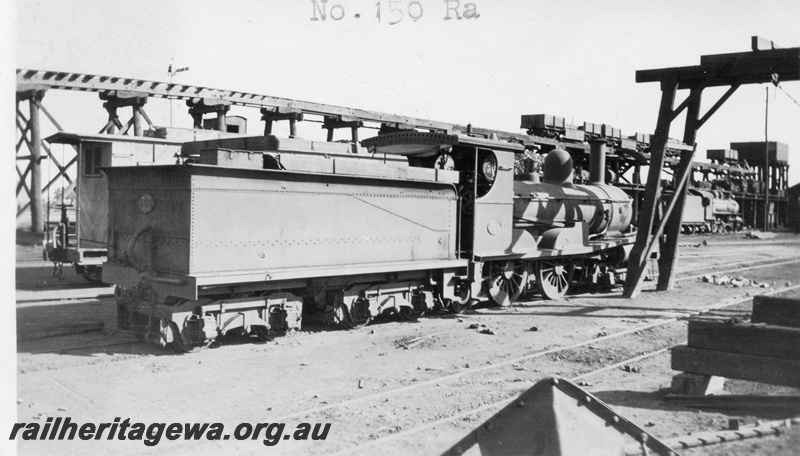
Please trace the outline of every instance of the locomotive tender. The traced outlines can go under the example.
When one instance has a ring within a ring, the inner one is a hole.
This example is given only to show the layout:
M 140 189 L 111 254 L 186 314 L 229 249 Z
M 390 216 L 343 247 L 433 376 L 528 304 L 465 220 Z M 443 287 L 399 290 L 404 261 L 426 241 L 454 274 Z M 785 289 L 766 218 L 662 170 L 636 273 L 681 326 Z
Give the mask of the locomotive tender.
M 105 134 L 89 135 L 65 132 L 59 132 L 45 139 L 52 145 L 58 144 L 74 146 L 76 152 L 77 170 L 74 183 L 74 208 L 62 203 L 60 223 L 54 223 L 46 232 L 44 256 L 54 262 L 54 277 L 63 278 L 63 263 L 69 263 L 73 265 L 77 274 L 92 283 L 101 282 L 102 275 L 101 266 L 106 259 L 108 229 L 107 225 L 108 193 L 105 176 L 101 172 L 102 168 L 122 166 L 146 166 L 154 164 L 170 164 L 175 162 L 181 150 L 181 146 L 186 140 L 213 139 L 236 135 L 213 130 L 185 129 L 161 127 L 145 137 L 116 134 Z M 70 213 L 75 214 L 70 221 Z
M 591 185 L 572 185 L 572 160 L 564 150 L 555 150 L 545 158 L 542 182 L 530 175 L 514 176 L 514 157 L 525 149 L 519 144 L 463 135 L 399 131 L 361 141 L 370 154 L 353 153 L 351 145 L 276 138 L 269 136 L 186 143 L 182 152 L 194 162 L 177 165 L 106 169 L 109 185 L 109 252 L 102 279 L 117 285 L 118 325 L 144 338 L 181 347 L 208 342 L 231 331 L 264 337 L 301 326 L 303 306 L 325 309 L 326 320 L 349 328 L 361 325 L 384 313 L 407 315 L 441 306 L 458 312 L 476 300 L 490 299 L 498 305 L 509 305 L 534 283 L 545 298 L 560 299 L 577 279 L 610 284 L 622 269 L 635 238 L 631 225 L 631 200 L 622 190 L 602 183 L 604 148 L 599 148 Z
M 172 139 L 102 134 L 98 135 L 88 135 L 60 132 L 45 139 L 51 144 L 68 144 L 74 146 L 77 153 L 77 173 L 75 177 L 74 220 L 69 220 L 68 205 L 61 204 L 61 221 L 46 232 L 45 247 L 45 257 L 53 262 L 55 267 L 54 276 L 62 278 L 61 266 L 65 263 L 73 264 L 77 274 L 92 282 L 101 282 L 101 266 L 106 258 L 107 232 L 106 214 L 108 205 L 108 195 L 105 176 L 101 172 L 102 167 L 145 165 L 157 163 L 175 163 L 175 157 L 180 151 L 182 142 Z

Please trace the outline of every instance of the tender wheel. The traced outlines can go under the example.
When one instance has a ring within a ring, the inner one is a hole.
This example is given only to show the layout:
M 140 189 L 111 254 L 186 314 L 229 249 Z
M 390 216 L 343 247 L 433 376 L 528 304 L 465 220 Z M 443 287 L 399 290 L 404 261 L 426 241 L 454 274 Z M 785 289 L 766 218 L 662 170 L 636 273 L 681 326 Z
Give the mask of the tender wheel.
M 403 306 L 399 308 L 398 314 L 401 319 L 405 321 L 412 321 L 410 322 L 416 321 L 417 315 L 410 307 Z
M 556 300 L 564 297 L 569 290 L 572 280 L 574 270 L 574 266 L 568 261 L 563 259 L 557 259 L 553 260 L 544 260 L 538 263 L 536 270 L 536 277 L 538 289 L 542 295 L 548 299 Z
M 457 299 L 447 300 L 446 304 L 451 313 L 460 314 L 470 307 L 471 297 L 471 288 L 469 283 L 461 282 L 456 287 L 455 294 Z
M 169 322 L 169 329 L 171 333 L 172 342 L 169 343 L 167 347 L 175 352 L 180 354 L 189 352 L 188 348 L 184 344 L 181 335 L 175 322 Z
M 503 307 L 508 306 L 517 301 L 520 296 L 523 292 L 527 283 L 527 272 L 524 264 L 520 261 L 504 261 L 487 263 L 489 270 L 486 276 L 488 291 L 490 298 L 498 305 Z
M 335 319 L 343 328 L 348 329 L 357 329 L 367 325 L 371 320 L 370 316 L 360 321 L 354 320 L 350 314 L 347 308 L 344 304 L 339 304 L 335 310 Z
M 251 330 L 258 340 L 265 342 L 269 340 L 268 328 L 264 326 L 260 325 L 251 326 Z

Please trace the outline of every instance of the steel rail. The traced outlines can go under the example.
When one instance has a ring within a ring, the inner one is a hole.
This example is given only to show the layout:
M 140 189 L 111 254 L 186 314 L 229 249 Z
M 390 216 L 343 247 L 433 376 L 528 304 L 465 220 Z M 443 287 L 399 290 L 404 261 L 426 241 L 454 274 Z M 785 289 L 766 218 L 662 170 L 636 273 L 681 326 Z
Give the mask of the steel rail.
M 681 319 L 693 314 L 715 309 L 711 308 L 688 312 L 684 316 L 662 321 L 627 330 L 623 333 L 616 333 L 576 344 L 554 348 L 545 352 L 539 352 L 524 356 L 535 358 L 555 353 L 595 342 L 611 339 L 655 327 Z M 402 387 L 398 390 L 388 390 L 347 400 L 334 404 L 330 404 L 317 408 L 299 412 L 294 412 L 279 418 L 295 417 L 326 410 L 373 397 L 380 396 L 411 389 L 426 383 L 435 383 L 442 380 L 449 380 L 449 375 Z M 71 366 L 54 369 L 57 371 L 70 370 L 106 364 L 112 362 L 119 363 L 134 362 L 141 358 L 129 358 L 129 359 Z M 460 376 L 475 372 L 489 370 L 495 367 L 501 367 L 524 359 L 520 358 L 499 363 L 460 373 L 454 374 Z M 69 305 L 78 304 L 75 302 L 63 302 L 51 301 L 47 303 L 28 303 L 20 306 Z M 766 291 L 761 294 L 768 295 L 794 289 L 800 287 L 799 285 L 770 291 Z M 767 264 L 745 268 L 748 269 L 759 268 L 790 263 L 799 263 L 800 259 L 783 263 Z M 723 304 L 724 307 L 752 300 L 751 296 L 730 304 Z M 39 373 L 52 373 L 52 369 L 47 371 L 32 371 L 23 375 L 35 375 Z M 679 278 L 678 281 L 686 280 L 701 277 L 699 276 Z M 719 271 L 725 273 L 740 270 L 737 269 Z M 428 336 L 444 334 L 451 331 L 445 331 Z M 574 297 L 581 297 L 587 294 L 574 295 Z M 86 345 L 85 349 L 94 348 Z
M 475 372 L 482 371 L 510 364 L 592 344 L 637 332 L 674 323 L 689 316 L 736 305 L 753 300 L 752 296 L 742 299 L 738 299 L 732 302 L 722 301 L 699 309 L 679 318 L 672 318 L 634 328 L 624 331 L 570 345 L 523 356 L 474 370 Z M 364 449 L 409 435 L 477 413 L 507 405 L 515 399 L 519 393 L 528 388 L 522 388 L 521 390 L 513 392 L 506 398 L 454 415 L 378 439 L 372 440 L 364 444 L 354 446 L 332 453 L 331 455 L 351 454 L 355 451 Z M 651 357 L 666 352 L 670 347 L 663 347 L 642 355 L 638 355 L 620 363 L 615 363 L 613 367 Z M 474 371 L 463 372 L 446 376 L 412 385 L 439 383 L 463 376 Z M 574 376 L 569 380 L 577 380 L 612 368 L 612 366 L 603 366 L 603 367 Z M 800 284 L 764 293 L 764 295 L 776 294 L 800 288 Z M 274 421 L 284 421 L 286 417 L 304 416 L 303 414 L 297 413 L 274 419 Z M 356 398 L 341 404 L 355 402 L 361 398 Z M 407 386 L 400 389 L 411 389 Z M 333 408 L 327 406 L 321 409 Z M 379 393 L 371 396 L 383 395 Z
M 775 259 L 782 260 L 788 258 L 793 258 L 795 259 L 776 263 L 770 263 L 758 264 L 754 266 L 749 266 L 743 267 L 722 271 L 726 273 L 731 272 L 735 272 L 756 269 L 773 266 L 781 266 L 783 265 L 800 263 L 800 259 L 797 259 L 797 255 L 793 255 L 788 257 L 780 257 Z M 708 274 L 702 274 L 698 275 L 690 276 L 686 277 L 682 277 L 676 280 L 677 281 L 689 280 L 694 279 L 700 278 Z M 700 270 L 700 268 L 691 270 Z
M 130 340 L 98 344 L 86 345 L 69 347 L 27 352 L 29 354 L 33 355 L 37 354 L 56 353 L 60 353 L 72 351 L 76 351 L 115 346 L 131 344 L 140 344 L 139 340 L 133 339 Z M 34 340 L 33 338 L 28 340 Z
M 687 449 L 741 441 L 753 438 L 759 438 L 773 436 L 778 436 L 790 430 L 795 425 L 800 424 L 800 417 L 796 417 L 791 419 L 771 421 L 754 426 L 744 427 L 737 429 L 714 431 L 708 431 L 699 433 L 695 433 L 680 437 L 674 437 L 661 440 L 674 448 L 682 449 Z M 642 450 L 637 446 L 626 446 L 626 456 L 638 456 L 643 455 Z
M 769 261 L 778 261 L 798 259 L 798 254 L 781 256 L 769 257 L 769 254 L 763 254 L 748 252 L 744 252 L 734 255 L 724 255 L 728 258 L 718 258 L 721 262 L 694 267 L 689 267 L 676 271 L 680 273 L 685 273 L 707 269 L 712 269 L 718 267 L 726 267 L 735 266 L 738 268 L 746 264 L 750 267 L 758 266 L 765 264 Z M 682 258 L 687 262 L 699 259 L 701 257 L 686 257 Z M 759 256 L 764 258 L 753 259 L 752 256 Z M 707 258 L 717 258 L 710 254 Z M 737 259 L 737 257 L 748 257 L 744 259 Z
M 747 297 L 722 300 L 692 311 L 679 317 L 659 321 L 605 336 L 577 343 L 527 355 L 514 359 L 472 370 L 444 376 L 391 390 L 382 391 L 345 400 L 336 403 L 292 413 L 274 418 L 270 418 L 269 422 L 285 422 L 290 418 L 302 417 L 319 412 L 346 406 L 357 402 L 385 396 L 409 390 L 424 385 L 432 385 L 481 371 L 487 371 L 497 367 L 504 367 L 511 364 L 528 359 L 533 359 L 555 353 L 593 344 L 649 329 L 668 325 L 684 319 L 692 315 L 732 306 L 751 301 L 753 297 Z M 446 418 L 379 439 L 374 440 L 362 445 L 358 445 L 334 452 L 333 455 L 350 454 L 354 451 L 358 450 L 434 427 L 479 412 L 501 405 L 505 401 L 510 401 L 514 398 L 510 396 L 497 402 L 485 405 L 467 412 Z M 633 357 L 621 364 L 633 362 L 663 353 L 666 349 L 662 347 L 646 354 Z M 612 368 L 610 365 L 575 375 L 571 380 L 577 380 Z M 762 293 L 766 295 L 778 294 L 800 288 L 800 284 Z M 86 367 L 105 364 L 105 363 L 65 367 L 56 371 Z M 139 358 L 130 358 L 119 362 L 123 363 L 141 360 Z M 141 451 L 135 451 L 131 454 L 149 453 L 150 447 Z M 32 372 L 26 375 L 41 373 L 49 374 L 53 371 L 44 371 L 40 372 Z M 614 363 L 615 367 L 621 363 Z
M 797 259 L 797 255 L 791 255 L 789 256 L 772 258 L 761 262 L 753 266 L 747 266 L 730 269 L 726 269 L 721 271 L 713 271 L 713 268 L 724 267 L 743 263 L 740 261 L 736 261 L 729 263 L 719 263 L 712 265 L 703 266 L 684 269 L 677 271 L 678 274 L 684 274 L 707 269 L 712 269 L 712 271 L 696 275 L 679 277 L 675 280 L 678 282 L 701 278 L 712 273 L 719 274 L 756 269 L 773 266 L 778 266 L 790 264 L 800 263 L 800 259 Z M 581 297 L 590 296 L 594 294 L 590 292 L 567 295 L 570 297 Z M 642 287 L 642 289 L 651 289 L 655 288 L 655 283 L 651 283 Z M 771 263 L 768 261 L 774 261 L 776 260 L 789 260 L 778 263 Z M 654 274 L 654 279 L 658 277 L 658 274 Z M 744 286 L 741 288 L 749 288 Z
M 434 378 L 390 390 L 381 391 L 368 395 L 361 396 L 336 403 L 284 415 L 270 419 L 276 422 L 283 422 L 289 419 L 323 411 L 372 398 L 376 398 L 398 393 L 417 388 L 421 386 L 450 381 L 466 376 L 507 366 L 553 354 L 563 351 L 590 345 L 673 323 L 690 316 L 751 301 L 753 297 L 744 297 L 731 302 L 728 300 L 722 301 L 688 312 L 684 315 L 642 325 L 619 332 L 567 345 L 520 356 L 500 362 Z M 765 296 L 800 288 L 800 284 L 764 293 Z

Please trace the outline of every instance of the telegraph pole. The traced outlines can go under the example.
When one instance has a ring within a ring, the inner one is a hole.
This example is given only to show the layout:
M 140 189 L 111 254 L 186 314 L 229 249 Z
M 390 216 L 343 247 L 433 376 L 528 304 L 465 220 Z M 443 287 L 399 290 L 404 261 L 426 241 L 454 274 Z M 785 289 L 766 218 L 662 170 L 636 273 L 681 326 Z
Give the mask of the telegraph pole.
M 769 228 L 769 196 L 771 181 L 770 181 L 769 158 L 768 124 L 769 91 L 769 86 L 766 87 L 765 120 L 765 153 L 764 172 L 765 194 L 765 198 L 764 231 L 767 232 Z
M 168 68 L 168 73 L 171 87 L 173 83 L 173 78 L 176 73 L 184 72 L 189 70 L 189 67 L 184 67 L 173 69 L 173 63 L 174 59 L 171 59 L 171 62 Z M 169 102 L 170 114 L 170 127 L 174 126 L 173 125 L 173 111 L 172 107 L 173 101 L 171 97 Z

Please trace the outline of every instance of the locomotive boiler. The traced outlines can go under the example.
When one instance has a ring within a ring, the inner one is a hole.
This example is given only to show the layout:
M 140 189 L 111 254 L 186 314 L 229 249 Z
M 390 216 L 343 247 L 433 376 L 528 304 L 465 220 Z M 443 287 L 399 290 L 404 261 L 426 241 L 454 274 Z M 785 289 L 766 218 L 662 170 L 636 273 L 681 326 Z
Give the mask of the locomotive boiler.
M 560 299 L 577 280 L 609 284 L 622 271 L 634 239 L 631 229 L 631 200 L 622 191 L 601 182 L 573 186 L 570 154 L 557 149 L 546 156 L 542 183 L 527 175 L 514 176 L 514 159 L 525 147 L 514 143 L 464 135 L 400 131 L 361 141 L 369 153 L 354 153 L 351 145 L 266 137 L 230 139 L 185 144 L 183 152 L 189 164 L 107 169 L 109 188 L 109 255 L 103 271 L 105 281 L 117 284 L 119 325 L 145 338 L 182 347 L 208 342 L 233 331 L 263 337 L 300 327 L 303 309 L 325 311 L 325 320 L 352 328 L 386 313 L 403 315 L 443 307 L 457 312 L 479 300 L 509 306 L 526 290 L 537 288 L 545 298 Z

